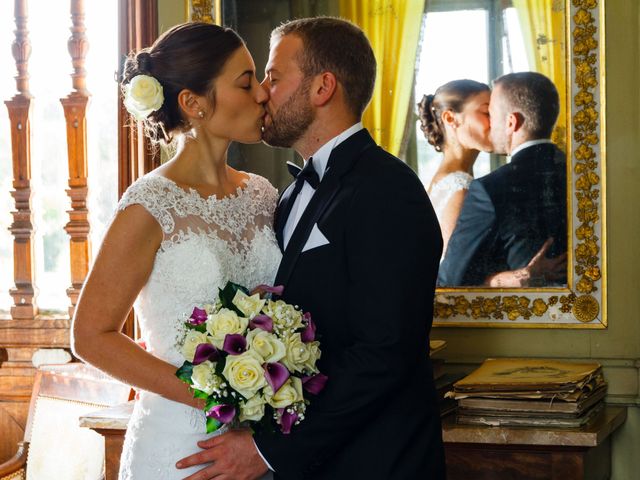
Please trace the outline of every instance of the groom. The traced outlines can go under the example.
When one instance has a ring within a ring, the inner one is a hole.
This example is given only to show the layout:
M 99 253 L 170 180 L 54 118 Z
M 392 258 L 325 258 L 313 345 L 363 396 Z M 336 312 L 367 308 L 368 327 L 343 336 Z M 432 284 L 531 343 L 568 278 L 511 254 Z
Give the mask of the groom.
M 283 194 L 276 212 L 275 230 L 284 255 L 274 284 L 284 285 L 283 299 L 312 313 L 321 337 L 322 358 L 319 367 L 330 378 L 323 392 L 311 400 L 304 419 L 289 435 L 260 433 L 253 436 L 246 431 L 231 432 L 199 444 L 205 450 L 183 461 L 184 466 L 214 462 L 189 479 L 228 478 L 256 478 L 272 469 L 276 479 L 445 479 L 439 410 L 433 380 L 428 348 L 435 284 L 442 245 L 440 229 L 425 190 L 416 175 L 405 164 L 376 145 L 359 120 L 372 96 L 377 66 L 370 44 L 361 30 L 348 22 L 331 17 L 294 20 L 273 30 L 264 86 L 269 93 L 263 140 L 272 146 L 295 148 L 305 160 L 305 167 L 294 182 Z

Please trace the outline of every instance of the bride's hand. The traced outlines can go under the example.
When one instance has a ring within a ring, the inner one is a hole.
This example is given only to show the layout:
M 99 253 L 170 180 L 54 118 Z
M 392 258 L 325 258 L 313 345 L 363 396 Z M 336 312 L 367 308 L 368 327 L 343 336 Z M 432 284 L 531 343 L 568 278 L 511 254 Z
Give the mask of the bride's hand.
M 491 287 L 506 288 L 518 288 L 531 286 L 541 284 L 545 284 L 550 281 L 555 281 L 560 280 L 566 277 L 567 265 L 567 254 L 566 252 L 553 258 L 547 258 L 546 254 L 554 241 L 551 237 L 546 240 L 542 246 L 525 267 L 515 270 L 501 272 L 488 276 L 484 283 Z

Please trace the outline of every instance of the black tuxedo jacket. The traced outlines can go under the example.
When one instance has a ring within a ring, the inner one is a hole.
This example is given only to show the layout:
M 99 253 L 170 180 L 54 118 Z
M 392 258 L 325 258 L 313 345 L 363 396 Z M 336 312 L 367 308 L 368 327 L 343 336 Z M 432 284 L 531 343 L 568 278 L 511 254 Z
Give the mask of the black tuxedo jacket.
M 439 412 L 429 357 L 428 339 L 432 320 L 434 290 L 442 244 L 438 222 L 423 186 L 408 166 L 376 145 L 366 130 L 361 130 L 337 146 L 331 153 L 326 173 L 294 231 L 284 255 L 275 283 L 284 285 L 283 299 L 311 312 L 320 336 L 322 356 L 318 366 L 329 378 L 326 388 L 316 397 L 312 397 L 304 421 L 294 427 L 290 435 L 261 433 L 254 436 L 258 448 L 274 469 L 276 479 L 407 479 L 444 479 L 444 460 Z M 301 253 L 312 227 L 316 223 L 330 243 Z M 282 229 L 286 220 L 276 213 L 276 228 Z M 288 201 L 289 188 L 284 194 L 279 209 Z
M 514 155 L 510 163 L 472 182 L 440 268 L 438 282 L 441 286 L 482 285 L 488 275 L 503 271 L 525 267 L 547 239 L 552 236 L 555 240 L 546 256 L 553 257 L 567 251 L 567 234 L 566 159 L 564 153 L 550 142 L 527 147 Z M 566 283 L 566 278 L 559 282 Z

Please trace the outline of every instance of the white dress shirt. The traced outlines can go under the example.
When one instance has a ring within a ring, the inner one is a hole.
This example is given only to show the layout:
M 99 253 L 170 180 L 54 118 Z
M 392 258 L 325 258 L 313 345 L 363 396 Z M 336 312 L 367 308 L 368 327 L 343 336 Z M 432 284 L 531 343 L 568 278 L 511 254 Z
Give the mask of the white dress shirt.
M 331 152 L 338 145 L 354 134 L 363 129 L 363 125 L 359 122 L 349 128 L 330 140 L 321 147 L 311 156 L 313 159 L 313 166 L 319 177 L 320 181 L 322 181 Z M 293 205 L 283 230 L 283 243 L 285 249 L 300 219 L 312 197 L 315 191 L 307 182 L 305 182 Z
M 330 140 L 321 147 L 312 155 L 314 169 L 317 173 L 321 182 L 326 170 L 328 161 L 331 153 L 334 148 L 351 136 L 364 128 L 360 121 Z M 295 201 L 285 225 L 283 235 L 284 248 L 286 248 L 296 226 L 313 195 L 316 191 L 306 182 L 305 182 Z M 259 455 L 271 471 L 275 471 L 260 451 L 254 442 Z
M 514 149 L 513 150 L 510 154 L 511 159 L 514 155 L 515 155 L 520 151 L 528 147 L 541 144 L 552 143 L 551 139 L 535 139 L 537 140 L 532 140 L 524 142 Z

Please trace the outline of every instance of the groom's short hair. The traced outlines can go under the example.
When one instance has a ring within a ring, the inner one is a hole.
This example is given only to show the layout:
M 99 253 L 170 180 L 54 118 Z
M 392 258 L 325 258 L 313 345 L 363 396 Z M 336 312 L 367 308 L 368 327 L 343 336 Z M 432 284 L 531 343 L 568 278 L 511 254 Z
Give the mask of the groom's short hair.
M 376 60 L 369 41 L 361 29 L 349 21 L 332 17 L 316 17 L 293 20 L 283 24 L 272 31 L 271 42 L 286 35 L 297 35 L 302 41 L 303 47 L 299 64 L 303 73 L 307 78 L 327 71 L 333 73 L 345 92 L 345 100 L 351 110 L 359 119 L 372 97 L 376 74 Z
M 504 75 L 493 81 L 494 87 L 499 85 L 510 109 L 521 113 L 525 118 L 524 127 L 532 139 L 543 138 L 550 138 L 559 114 L 559 94 L 553 82 L 545 75 L 535 72 L 518 72 Z

